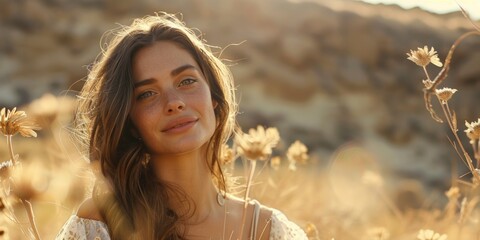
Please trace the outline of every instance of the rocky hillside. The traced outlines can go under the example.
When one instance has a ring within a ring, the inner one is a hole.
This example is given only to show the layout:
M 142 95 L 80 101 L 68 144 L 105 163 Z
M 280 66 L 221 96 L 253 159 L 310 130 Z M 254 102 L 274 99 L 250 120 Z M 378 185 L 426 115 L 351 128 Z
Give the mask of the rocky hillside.
M 396 6 L 373 5 L 351 0 L 322 1 L 252 0 L 189 0 L 138 0 L 0 0 L 0 101 L 0 105 L 9 107 L 27 103 L 47 92 L 59 95 L 72 94 L 82 86 L 81 80 L 87 73 L 87 67 L 99 53 L 101 36 L 107 30 L 122 24 L 129 24 L 133 18 L 159 11 L 182 13 L 187 25 L 200 29 L 210 44 L 223 47 L 222 58 L 230 60 L 237 83 L 242 114 L 237 118 L 244 129 L 261 124 L 279 128 L 285 148 L 297 138 L 306 143 L 315 159 L 324 164 L 329 163 L 332 152 L 349 142 L 357 143 L 372 152 L 381 166 L 392 170 L 399 175 L 422 178 L 429 184 L 443 184 L 449 181 L 445 176 L 455 154 L 446 137 L 447 129 L 430 118 L 424 107 L 421 81 L 424 77 L 421 69 L 406 59 L 406 51 L 425 45 L 434 46 L 443 60 L 454 39 L 473 27 L 460 14 L 438 15 L 416 9 L 404 10 Z M 460 89 L 452 101 L 460 123 L 476 119 L 480 112 L 480 106 L 476 105 L 480 100 L 480 37 L 467 40 L 456 52 L 446 86 Z M 440 70 L 431 66 L 431 75 Z

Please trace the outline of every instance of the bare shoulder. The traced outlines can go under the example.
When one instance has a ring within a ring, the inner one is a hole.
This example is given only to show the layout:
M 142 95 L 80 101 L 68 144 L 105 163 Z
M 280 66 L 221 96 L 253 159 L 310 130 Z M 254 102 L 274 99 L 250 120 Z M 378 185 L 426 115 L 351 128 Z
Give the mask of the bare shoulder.
M 93 200 L 92 198 L 88 198 L 81 204 L 78 210 L 76 215 L 80 218 L 82 218 L 94 220 L 99 221 L 103 221 L 103 219 L 97 206 Z

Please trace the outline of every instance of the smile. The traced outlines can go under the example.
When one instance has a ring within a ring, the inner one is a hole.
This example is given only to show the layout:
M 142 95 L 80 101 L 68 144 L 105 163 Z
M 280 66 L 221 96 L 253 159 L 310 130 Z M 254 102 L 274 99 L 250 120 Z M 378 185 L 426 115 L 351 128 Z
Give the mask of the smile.
M 186 118 L 183 118 L 175 120 L 167 124 L 167 125 L 162 131 L 162 132 L 167 133 L 175 133 L 182 132 L 189 129 L 194 125 L 195 125 L 198 120 L 198 118 L 195 118 L 190 117 Z

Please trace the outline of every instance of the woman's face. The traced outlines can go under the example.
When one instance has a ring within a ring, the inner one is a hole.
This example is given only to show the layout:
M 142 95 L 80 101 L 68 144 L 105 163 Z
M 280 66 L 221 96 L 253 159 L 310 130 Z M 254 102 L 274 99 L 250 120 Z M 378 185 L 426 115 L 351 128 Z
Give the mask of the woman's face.
M 135 128 L 135 131 L 142 139 L 152 157 L 175 154 L 182 154 L 198 150 L 207 143 L 213 134 L 216 126 L 214 110 L 214 105 L 207 82 L 194 58 L 185 50 L 172 42 L 166 41 L 159 41 L 150 46 L 140 49 L 133 58 L 133 71 L 134 91 L 132 108 L 129 114 Z

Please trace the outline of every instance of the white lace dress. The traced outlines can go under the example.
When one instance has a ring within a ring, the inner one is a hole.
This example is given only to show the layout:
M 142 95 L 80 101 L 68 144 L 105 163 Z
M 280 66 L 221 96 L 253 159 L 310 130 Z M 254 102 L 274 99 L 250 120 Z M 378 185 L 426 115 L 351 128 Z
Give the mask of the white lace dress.
M 58 240 L 110 240 L 107 225 L 100 221 L 92 220 L 83 218 L 73 215 L 68 219 L 55 239 Z M 271 223 L 270 240 L 306 240 L 308 239 L 304 231 L 294 223 L 288 220 L 286 216 L 281 211 L 274 209 L 272 209 Z

